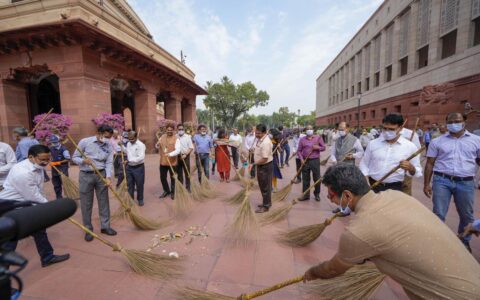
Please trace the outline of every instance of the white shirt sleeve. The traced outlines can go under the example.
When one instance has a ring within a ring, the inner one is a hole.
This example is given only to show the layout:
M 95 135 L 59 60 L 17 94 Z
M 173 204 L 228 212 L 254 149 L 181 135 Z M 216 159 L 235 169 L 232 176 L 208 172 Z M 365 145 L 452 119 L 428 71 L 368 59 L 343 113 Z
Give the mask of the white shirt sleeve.
M 359 140 L 360 139 L 357 139 L 354 145 L 355 153 L 354 152 L 353 157 L 356 159 L 360 159 L 362 158 L 364 154 L 364 150 Z
M 366 148 L 363 154 L 363 157 L 360 162 L 359 167 L 364 176 L 369 176 L 369 167 L 371 152 L 370 148 L 371 144 L 369 143 Z
M 17 162 L 16 158 L 15 153 L 12 148 L 8 145 L 4 148 L 5 152 L 5 160 L 6 164 L 4 166 L 0 166 L 0 174 L 8 174 L 10 170 L 15 164 Z
M 175 149 L 167 155 L 170 157 L 178 156 L 181 152 L 181 146 L 180 141 L 181 140 L 177 139 L 176 138 Z
M 332 162 L 336 163 L 337 161 L 335 154 L 336 152 L 336 144 L 335 141 L 332 145 L 330 159 Z
M 142 143 L 140 144 L 136 145 L 138 147 L 138 151 L 133 151 L 134 146 L 129 144 L 127 147 L 127 153 L 128 161 L 134 163 L 138 163 L 144 161 L 145 157 L 145 152 L 146 148 L 144 144 Z
M 43 184 L 38 185 L 36 178 L 36 174 L 32 172 L 16 172 L 12 177 L 14 178 L 9 178 L 9 183 L 16 191 L 26 201 L 32 201 L 40 203 L 44 203 L 49 202 L 44 196 L 41 190 L 41 185 Z

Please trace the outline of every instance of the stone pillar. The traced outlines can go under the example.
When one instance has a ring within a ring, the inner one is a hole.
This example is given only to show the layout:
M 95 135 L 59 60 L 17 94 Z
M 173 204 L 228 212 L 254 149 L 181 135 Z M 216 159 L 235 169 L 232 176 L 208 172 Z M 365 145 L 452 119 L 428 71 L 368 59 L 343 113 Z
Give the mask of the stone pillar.
M 156 95 L 153 91 L 153 89 L 147 89 L 136 93 L 135 98 L 135 110 L 136 124 L 137 128 L 141 128 L 140 138 L 145 144 L 148 152 L 154 152 L 155 138 L 155 134 L 157 130 L 156 117 Z
M 441 50 L 440 31 L 441 9 L 441 1 L 432 1 L 431 7 L 429 38 L 428 37 L 429 43 L 428 64 L 429 66 L 440 60 Z
M 181 101 L 182 103 L 182 95 L 178 94 L 172 93 L 171 98 L 165 101 L 165 118 L 179 122 L 181 122 L 182 116 Z
M 111 104 L 110 85 L 109 81 L 90 78 L 79 74 L 79 76 L 60 76 L 59 81 L 59 85 L 62 113 L 71 117 L 73 122 L 70 133 L 77 142 L 82 138 L 96 134 L 96 129 L 92 119 L 102 112 L 111 113 Z
M 26 87 L 24 84 L 13 82 L 14 81 L 0 80 L 0 141 L 7 143 L 14 147 L 16 142 L 12 139 L 12 130 L 16 127 L 22 127 L 29 128 L 30 121 L 28 110 Z
M 400 32 L 400 24 L 399 19 L 397 16 L 394 20 L 393 28 L 392 49 L 392 70 L 391 81 L 393 81 L 399 77 L 399 62 L 398 60 Z
M 182 116 L 183 122 L 196 122 L 196 110 L 195 101 L 193 100 L 184 98 L 184 103 L 182 112 Z
M 458 19 L 457 34 L 456 49 L 455 54 L 459 54 L 463 52 L 472 44 L 471 39 L 470 28 L 472 21 L 471 19 L 472 15 L 472 3 L 469 1 L 459 1 L 459 10 Z
M 408 67 L 407 65 L 408 70 L 407 74 L 414 72 L 417 68 L 418 63 L 417 52 L 416 52 L 419 45 L 417 44 L 418 24 L 418 16 L 420 12 L 419 9 L 419 5 L 417 1 L 414 1 L 411 5 L 410 18 L 408 34 L 407 38 L 408 42 Z

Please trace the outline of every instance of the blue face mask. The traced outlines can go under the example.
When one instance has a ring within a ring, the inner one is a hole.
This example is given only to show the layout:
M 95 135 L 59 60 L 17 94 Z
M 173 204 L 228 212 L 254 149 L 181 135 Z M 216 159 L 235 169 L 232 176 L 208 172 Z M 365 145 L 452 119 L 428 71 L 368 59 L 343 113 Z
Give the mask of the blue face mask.
M 447 124 L 447 128 L 449 132 L 453 133 L 457 133 L 463 130 L 464 128 L 464 123 L 462 122 L 463 123 L 459 123 Z
M 339 205 L 340 211 L 343 214 L 347 214 L 351 212 L 351 211 L 348 205 L 350 204 L 350 200 L 345 207 L 342 207 L 343 193 L 340 199 Z

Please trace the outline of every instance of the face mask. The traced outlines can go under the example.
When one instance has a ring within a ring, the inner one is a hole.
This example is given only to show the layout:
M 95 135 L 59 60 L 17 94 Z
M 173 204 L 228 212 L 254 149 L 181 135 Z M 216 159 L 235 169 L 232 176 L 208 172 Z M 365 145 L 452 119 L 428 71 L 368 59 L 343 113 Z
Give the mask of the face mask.
M 381 132 L 383 133 L 382 134 L 385 140 L 389 141 L 395 139 L 397 136 L 397 132 L 395 131 L 385 130 Z
M 124 144 L 128 143 L 130 141 L 128 139 L 124 138 L 122 140 Z
M 34 167 L 39 170 L 43 170 L 45 169 L 47 165 L 37 164 L 39 163 L 34 163 Z
M 462 122 L 463 123 L 459 123 L 447 124 L 447 128 L 449 132 L 453 133 L 457 133 L 464 129 L 464 123 Z
M 128 141 L 132 144 L 135 144 L 136 142 L 136 140 L 132 140 L 131 142 L 130 140 Z
M 307 136 L 313 136 L 313 130 L 307 130 L 306 133 Z
M 201 135 L 204 136 L 206 135 L 206 132 L 201 132 Z
M 273 137 L 273 135 L 272 134 L 268 134 L 269 138 L 272 139 Z
M 342 207 L 343 193 L 340 199 L 339 205 L 340 211 L 343 214 L 345 214 L 350 212 L 350 207 L 349 209 L 350 200 L 345 207 Z
M 185 132 L 183 131 L 185 130 L 179 130 L 178 132 L 179 136 L 183 136 Z
M 60 146 L 60 143 L 53 143 L 51 144 L 53 148 L 54 146 L 56 148 Z
M 343 130 L 339 130 L 339 135 L 343 137 L 344 136 L 346 135 L 346 132 Z
M 98 137 L 98 141 L 102 143 L 106 143 L 107 142 L 107 138 L 106 138 L 102 136 L 99 138 Z

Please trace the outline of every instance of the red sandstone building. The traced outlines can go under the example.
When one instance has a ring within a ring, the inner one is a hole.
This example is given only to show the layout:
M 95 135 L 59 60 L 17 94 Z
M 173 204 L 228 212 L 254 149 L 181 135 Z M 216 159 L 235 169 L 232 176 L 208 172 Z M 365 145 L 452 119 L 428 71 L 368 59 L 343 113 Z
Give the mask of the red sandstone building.
M 157 118 L 164 118 L 180 121 L 196 121 L 196 96 L 207 93 L 194 82 L 194 73 L 178 60 L 155 43 L 146 27 L 125 0 L 30 0 L 22 1 L 0 0 L 0 140 L 11 143 L 12 129 L 18 126 L 32 127 L 33 116 L 46 112 L 53 108 L 54 112 L 71 116 L 73 120 L 71 134 L 77 139 L 90 135 L 94 132 L 92 118 L 102 112 L 121 113 L 126 117 L 127 127 L 140 128 L 147 134 L 142 134 L 147 146 L 152 146 L 157 128 Z
M 444 123 L 447 112 L 468 112 L 470 106 L 475 110 L 480 110 L 480 0 L 416 0 L 402 1 L 386 0 L 382 4 L 317 79 L 316 106 L 317 125 L 332 125 L 344 120 L 355 126 L 359 123 L 364 126 L 380 125 L 384 116 L 391 112 L 399 112 L 408 118 L 408 127 L 413 127 L 417 118 L 420 118 L 419 126 L 423 128 L 433 123 Z M 476 129 L 480 127 L 480 119 L 478 114 L 469 114 L 468 129 Z

